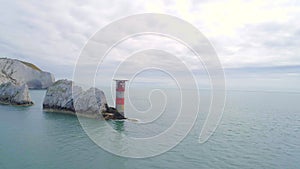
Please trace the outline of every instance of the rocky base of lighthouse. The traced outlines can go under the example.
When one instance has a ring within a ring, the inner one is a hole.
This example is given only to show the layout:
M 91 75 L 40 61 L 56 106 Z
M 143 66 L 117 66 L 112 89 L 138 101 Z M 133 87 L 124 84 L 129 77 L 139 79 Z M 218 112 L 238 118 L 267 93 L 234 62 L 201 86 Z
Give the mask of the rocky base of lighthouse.
M 83 90 L 80 86 L 75 85 L 72 81 L 68 80 L 58 80 L 47 89 L 46 95 L 43 102 L 43 108 L 44 112 L 51 112 L 64 113 L 71 114 L 83 117 L 108 120 L 113 119 L 124 119 L 126 118 L 115 109 L 107 105 L 106 96 L 105 98 L 104 92 L 99 89 L 95 88 L 91 88 L 87 90 Z
M 103 118 L 106 120 L 115 120 L 126 119 L 123 115 L 118 112 L 117 109 L 116 109 L 112 107 L 109 107 L 106 103 L 105 106 L 106 110 L 102 112 Z

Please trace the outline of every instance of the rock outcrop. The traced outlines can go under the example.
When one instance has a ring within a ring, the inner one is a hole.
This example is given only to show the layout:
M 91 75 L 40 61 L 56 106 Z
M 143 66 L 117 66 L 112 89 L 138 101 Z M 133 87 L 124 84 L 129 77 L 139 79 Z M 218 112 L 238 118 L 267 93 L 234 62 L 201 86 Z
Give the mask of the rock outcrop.
M 96 118 L 100 119 L 104 118 L 103 113 L 107 113 L 107 103 L 106 98 L 103 91 L 99 89 L 95 88 L 91 88 L 85 91 L 79 86 L 75 85 L 72 81 L 68 80 L 57 80 L 52 86 L 48 87 L 43 103 L 43 109 L 47 112 L 51 111 L 52 112 L 60 112 L 72 114 L 92 118 Z M 120 116 L 112 115 L 110 119 L 115 119 Z M 73 86 L 73 91 L 72 89 Z
M 58 80 L 60 81 L 56 81 L 52 86 L 48 87 L 43 103 L 43 109 L 49 110 L 62 111 L 71 112 L 75 112 L 74 105 L 73 107 L 72 88 L 72 82 L 67 80 Z M 80 87 L 76 88 L 78 91 L 79 94 L 82 90 Z
M 21 61 L 14 59 L 4 58 L 0 58 L 0 84 L 8 82 L 12 82 L 14 84 L 24 84 L 24 83 L 28 85 L 29 89 L 45 89 L 52 85 L 54 81 L 54 77 L 51 73 L 43 71 L 36 66 L 30 63 Z
M 112 107 L 109 107 L 106 103 L 105 106 L 106 110 L 102 112 L 102 114 L 105 120 L 114 119 L 126 119 L 123 115 L 118 112 L 117 109 L 116 109 Z
M 33 104 L 29 95 L 29 92 L 28 87 L 26 84 L 20 85 L 13 84 L 12 82 L 8 82 L 0 85 L 0 103 L 5 104 L 17 105 L 28 106 Z

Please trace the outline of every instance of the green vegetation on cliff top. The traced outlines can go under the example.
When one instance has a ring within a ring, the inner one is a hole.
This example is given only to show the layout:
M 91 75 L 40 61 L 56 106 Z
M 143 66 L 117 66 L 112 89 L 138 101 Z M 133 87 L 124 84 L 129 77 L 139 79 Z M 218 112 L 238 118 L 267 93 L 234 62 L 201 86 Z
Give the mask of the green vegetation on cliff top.
M 35 65 L 34 64 L 22 61 L 21 62 L 29 67 L 31 67 L 31 68 L 39 71 L 43 71 Z
M 31 63 L 23 61 L 16 59 L 10 59 L 6 57 L 0 57 L 0 59 L 4 59 L 15 60 L 19 61 L 25 65 L 33 69 L 39 71 L 43 71 L 35 65 Z

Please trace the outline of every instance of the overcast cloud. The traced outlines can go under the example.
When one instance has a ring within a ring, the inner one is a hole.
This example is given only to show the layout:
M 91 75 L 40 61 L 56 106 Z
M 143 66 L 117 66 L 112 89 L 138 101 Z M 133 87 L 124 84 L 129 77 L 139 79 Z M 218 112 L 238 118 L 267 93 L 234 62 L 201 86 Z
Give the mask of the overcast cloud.
M 300 91 L 300 26 L 299 22 L 300 10 L 300 1 L 274 1 L 270 0 L 262 1 L 241 1 L 237 0 L 223 1 L 199 1 L 195 0 L 189 1 L 118 1 L 114 0 L 104 1 L 95 0 L 89 1 L 66 1 L 54 0 L 50 2 L 34 0 L 20 1 L 13 1 L 5 0 L 1 1 L 0 12 L 0 56 L 19 59 L 34 63 L 43 69 L 54 73 L 57 78 L 72 78 L 72 74 L 76 60 L 88 39 L 99 29 L 117 19 L 134 14 L 149 12 L 156 12 L 176 16 L 189 22 L 199 29 L 211 42 L 215 49 L 225 70 L 228 86 L 234 89 L 256 88 L 263 89 Z M 122 53 L 129 46 L 123 45 L 115 53 L 115 60 L 111 60 L 106 67 L 121 59 Z M 144 44 L 150 44 L 146 37 L 145 41 L 131 39 L 129 44 L 135 48 Z M 184 59 L 190 60 L 194 59 L 187 54 Z M 173 44 L 169 43 L 169 47 L 175 49 Z M 286 85 L 286 81 L 293 84 Z M 255 79 L 259 83 L 254 83 Z

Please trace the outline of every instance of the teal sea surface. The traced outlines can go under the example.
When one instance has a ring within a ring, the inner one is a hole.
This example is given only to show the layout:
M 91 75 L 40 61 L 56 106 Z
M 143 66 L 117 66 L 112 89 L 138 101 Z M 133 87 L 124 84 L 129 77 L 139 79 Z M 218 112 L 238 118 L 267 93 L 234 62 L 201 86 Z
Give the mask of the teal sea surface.
M 211 138 L 204 144 L 198 144 L 199 134 L 206 116 L 200 112 L 195 125 L 186 138 L 178 145 L 169 151 L 158 156 L 142 159 L 123 158 L 112 154 L 100 148 L 89 138 L 82 128 L 76 116 L 56 113 L 47 113 L 42 111 L 42 102 L 46 91 L 33 90 L 29 92 L 36 105 L 29 107 L 16 107 L 5 105 L 0 105 L 0 169 L 125 169 L 133 169 L 137 168 L 148 169 L 171 169 L 226 168 L 284 168 L 295 169 L 300 167 L 300 93 L 266 92 L 228 91 L 225 109 L 222 120 L 218 128 Z M 117 121 L 109 123 L 118 131 L 135 136 L 152 135 L 165 129 L 175 119 L 162 117 L 151 130 L 135 127 L 136 125 L 129 121 Z M 132 97 L 136 100 L 136 104 L 142 107 L 147 105 L 137 95 Z M 119 142 L 121 140 L 113 140 L 112 144 Z M 165 111 L 172 111 L 171 108 Z

